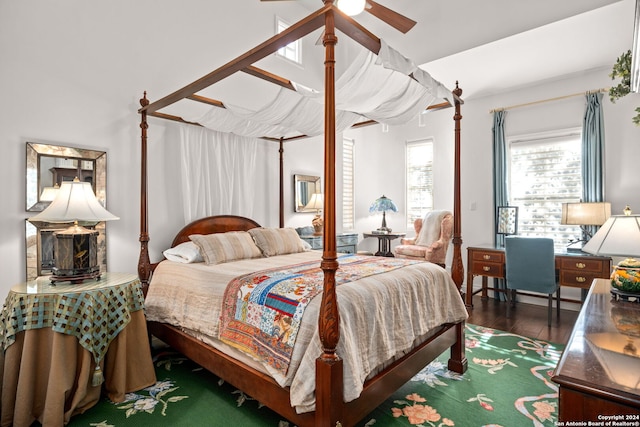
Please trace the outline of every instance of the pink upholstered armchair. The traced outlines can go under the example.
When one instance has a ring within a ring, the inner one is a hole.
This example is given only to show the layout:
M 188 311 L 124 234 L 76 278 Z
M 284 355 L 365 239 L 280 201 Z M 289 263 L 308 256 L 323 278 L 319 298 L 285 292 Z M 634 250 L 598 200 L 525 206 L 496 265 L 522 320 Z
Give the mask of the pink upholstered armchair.
M 453 217 L 451 212 L 442 210 L 435 210 L 427 213 L 424 219 L 419 219 L 415 220 L 414 225 L 416 236 L 415 238 L 405 238 L 401 240 L 401 244 L 395 248 L 396 256 L 403 258 L 425 260 L 445 267 L 445 260 L 449 244 L 452 238 L 453 222 Z

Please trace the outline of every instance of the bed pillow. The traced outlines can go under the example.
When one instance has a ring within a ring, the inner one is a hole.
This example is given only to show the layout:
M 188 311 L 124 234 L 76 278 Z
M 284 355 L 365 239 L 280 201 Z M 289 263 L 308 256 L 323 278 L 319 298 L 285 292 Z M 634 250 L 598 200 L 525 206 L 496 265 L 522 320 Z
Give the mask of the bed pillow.
M 190 263 L 203 262 L 204 260 L 201 254 L 199 247 L 192 241 L 188 241 L 180 244 L 172 248 L 166 249 L 163 254 L 167 260 L 183 263 Z
M 242 259 L 258 258 L 262 256 L 260 249 L 257 247 L 252 238 L 246 231 L 235 231 L 231 232 L 203 235 L 190 235 L 189 237 L 199 248 L 204 260 L 207 265 L 214 265 Z
M 293 253 L 304 252 L 305 248 L 302 241 L 294 228 L 271 228 L 261 227 L 249 230 L 248 232 L 252 237 L 264 257 L 289 254 Z

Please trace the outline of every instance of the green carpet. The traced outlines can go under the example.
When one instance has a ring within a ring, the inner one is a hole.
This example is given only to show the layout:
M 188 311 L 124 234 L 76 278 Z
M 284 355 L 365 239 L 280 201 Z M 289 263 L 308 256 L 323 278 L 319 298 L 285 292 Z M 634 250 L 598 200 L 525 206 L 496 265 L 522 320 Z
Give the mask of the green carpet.
M 417 375 L 362 421 L 361 426 L 481 427 L 554 426 L 557 418 L 557 387 L 549 380 L 562 350 L 562 346 L 488 328 L 466 325 L 466 340 L 469 369 L 463 376 L 446 370 L 447 351 Z M 237 390 L 179 354 L 166 351 L 158 354 L 155 364 L 158 382 L 155 386 L 127 396 L 127 401 L 115 405 L 105 398 L 84 414 L 74 416 L 68 426 L 115 426 L 173 426 L 181 427 L 214 426 L 255 426 L 292 427 L 289 423 L 247 395 Z

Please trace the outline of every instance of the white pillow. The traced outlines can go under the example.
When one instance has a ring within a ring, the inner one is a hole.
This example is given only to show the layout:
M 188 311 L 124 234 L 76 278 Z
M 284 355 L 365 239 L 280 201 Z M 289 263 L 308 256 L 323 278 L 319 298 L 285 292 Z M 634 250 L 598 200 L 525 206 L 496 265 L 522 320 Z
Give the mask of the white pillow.
M 203 262 L 204 260 L 201 254 L 198 246 L 192 241 L 188 241 L 180 244 L 172 248 L 165 250 L 163 254 L 167 260 L 183 263 L 192 263 Z

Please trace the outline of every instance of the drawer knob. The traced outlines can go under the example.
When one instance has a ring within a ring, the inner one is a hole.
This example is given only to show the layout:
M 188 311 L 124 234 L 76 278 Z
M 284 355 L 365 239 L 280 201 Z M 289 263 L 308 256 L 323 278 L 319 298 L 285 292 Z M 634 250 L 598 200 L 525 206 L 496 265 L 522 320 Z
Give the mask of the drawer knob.
M 579 262 L 575 264 L 578 269 L 584 269 L 586 266 L 586 264 Z
M 490 255 L 485 255 L 487 254 L 483 255 L 483 259 L 488 260 L 491 258 Z
M 586 278 L 584 277 L 579 276 L 577 277 L 576 278 L 576 282 L 581 283 L 582 283 L 586 282 Z
M 482 270 L 486 272 L 490 271 L 490 267 L 488 266 L 483 266 Z

